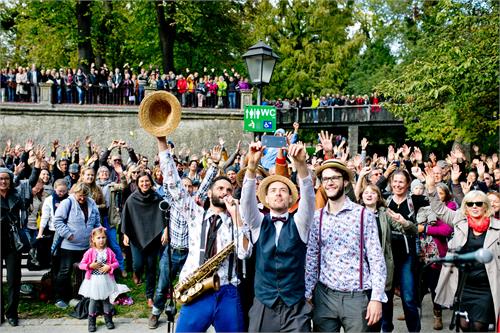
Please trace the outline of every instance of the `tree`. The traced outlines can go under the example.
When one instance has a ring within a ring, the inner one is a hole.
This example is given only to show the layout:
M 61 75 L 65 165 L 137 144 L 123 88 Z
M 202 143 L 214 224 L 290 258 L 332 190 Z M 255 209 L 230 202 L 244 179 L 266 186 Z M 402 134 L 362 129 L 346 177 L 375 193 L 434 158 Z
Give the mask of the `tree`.
M 274 5 L 268 0 L 252 2 L 247 5 L 247 12 L 251 23 L 250 36 L 266 41 L 280 57 L 273 74 L 272 83 L 264 91 L 265 96 L 286 97 L 293 98 L 303 93 L 308 94 L 323 94 L 330 91 L 340 90 L 346 85 L 348 77 L 348 64 L 358 53 L 364 38 L 359 32 L 355 32 L 350 36 L 347 28 L 354 25 L 353 17 L 354 1 L 293 1 L 281 0 Z
M 499 5 L 497 1 L 460 3 L 444 0 L 427 7 L 421 24 L 423 32 L 415 40 L 415 44 L 408 47 L 408 54 L 403 62 L 397 66 L 391 78 L 381 82 L 377 89 L 390 99 L 386 105 L 395 115 L 403 118 L 410 137 L 431 146 L 438 142 L 445 143 L 455 140 L 462 140 L 466 142 L 473 142 L 479 138 L 494 135 L 498 131 L 499 85 L 498 64 L 500 59 L 499 52 L 498 13 Z

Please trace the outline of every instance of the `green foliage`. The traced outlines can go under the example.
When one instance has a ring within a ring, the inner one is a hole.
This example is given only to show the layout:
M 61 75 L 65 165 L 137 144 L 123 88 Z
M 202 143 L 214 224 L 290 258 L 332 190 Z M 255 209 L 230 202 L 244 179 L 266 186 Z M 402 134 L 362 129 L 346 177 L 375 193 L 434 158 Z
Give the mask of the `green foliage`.
M 254 38 L 253 44 L 257 39 L 261 39 L 270 45 L 280 57 L 275 69 L 271 83 L 264 91 L 265 96 L 278 97 L 276 96 L 296 97 L 303 93 L 309 95 L 337 91 L 345 86 L 348 75 L 346 69 L 351 58 L 358 53 L 364 37 L 358 33 L 348 36 L 347 28 L 353 24 L 353 14 L 354 5 L 353 1 L 329 1 L 325 0 L 311 1 L 293 1 L 281 0 L 274 6 L 268 1 L 255 2 L 247 7 L 247 15 L 252 23 L 250 33 Z
M 450 1 L 441 1 L 426 12 L 426 17 L 422 25 L 423 31 L 418 38 L 414 46 L 410 48 L 407 60 L 401 63 L 391 78 L 380 83 L 378 89 L 391 101 L 385 105 L 398 116 L 403 118 L 410 137 L 429 145 L 439 142 L 445 143 L 458 139 L 468 142 L 474 142 L 477 138 L 495 135 L 498 130 L 499 75 L 498 70 L 499 57 L 498 2 L 494 1 L 479 4 L 471 3 L 463 4 Z

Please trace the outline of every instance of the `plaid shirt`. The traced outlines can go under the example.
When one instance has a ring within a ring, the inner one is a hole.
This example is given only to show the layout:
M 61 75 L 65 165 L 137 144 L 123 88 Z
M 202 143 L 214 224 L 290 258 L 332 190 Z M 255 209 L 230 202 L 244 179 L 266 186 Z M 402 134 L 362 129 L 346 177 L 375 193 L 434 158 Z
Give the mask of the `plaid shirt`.
M 189 245 L 188 230 L 188 221 L 193 221 L 197 214 L 198 210 L 202 208 L 197 205 L 195 198 L 197 197 L 203 202 L 206 198 L 208 189 L 212 181 L 217 174 L 218 168 L 214 165 L 210 166 L 197 192 L 190 196 L 182 184 L 173 159 L 169 151 L 163 151 L 159 153 L 160 162 L 160 166 L 163 176 L 163 185 L 165 194 L 164 199 L 170 206 L 170 243 L 173 248 L 178 248 L 187 249 Z

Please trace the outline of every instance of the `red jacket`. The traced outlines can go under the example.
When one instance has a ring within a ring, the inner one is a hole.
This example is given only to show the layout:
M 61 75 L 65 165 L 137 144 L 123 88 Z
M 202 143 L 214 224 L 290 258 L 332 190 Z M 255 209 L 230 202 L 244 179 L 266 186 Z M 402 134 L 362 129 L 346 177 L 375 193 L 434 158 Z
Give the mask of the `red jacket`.
M 187 92 L 187 83 L 186 79 L 182 78 L 184 79 L 179 79 L 177 82 L 177 86 L 178 92 L 182 94 Z

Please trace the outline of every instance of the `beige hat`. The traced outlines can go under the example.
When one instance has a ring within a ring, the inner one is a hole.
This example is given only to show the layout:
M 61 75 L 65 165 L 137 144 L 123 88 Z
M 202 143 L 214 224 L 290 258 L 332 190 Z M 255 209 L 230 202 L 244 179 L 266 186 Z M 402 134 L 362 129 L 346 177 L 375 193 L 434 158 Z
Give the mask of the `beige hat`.
M 348 177 L 349 177 L 349 181 L 353 181 L 353 176 L 352 172 L 342 161 L 335 159 L 330 159 L 323 161 L 323 163 L 318 167 L 317 167 L 315 171 L 318 178 L 321 178 L 321 174 L 323 170 L 330 168 L 341 170 L 347 173 Z
M 138 117 L 140 126 L 149 133 L 157 137 L 165 136 L 173 132 L 178 127 L 181 117 L 181 106 L 177 98 L 172 94 L 165 91 L 156 91 L 146 96 L 140 104 Z
M 298 191 L 296 186 L 289 178 L 279 175 L 267 176 L 260 184 L 257 195 L 260 201 L 264 206 L 269 207 L 266 201 L 267 189 L 271 183 L 277 182 L 281 182 L 287 185 L 290 190 L 292 198 L 292 202 L 290 203 L 288 207 L 293 206 L 297 201 L 299 196 Z

